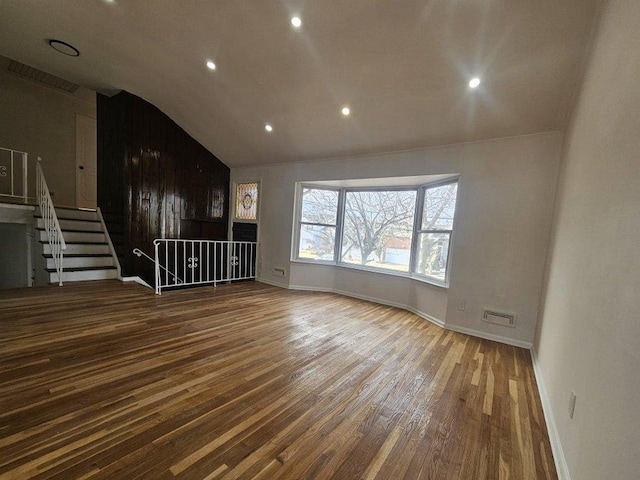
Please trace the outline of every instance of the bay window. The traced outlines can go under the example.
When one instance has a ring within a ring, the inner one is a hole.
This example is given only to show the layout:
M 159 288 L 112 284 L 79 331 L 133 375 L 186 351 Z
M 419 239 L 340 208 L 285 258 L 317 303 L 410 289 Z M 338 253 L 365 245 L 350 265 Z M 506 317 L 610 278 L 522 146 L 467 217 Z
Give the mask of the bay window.
M 423 187 L 422 198 L 421 218 L 417 230 L 417 256 L 414 269 L 414 273 L 445 283 L 447 279 L 448 262 L 456 203 L 458 182 L 441 185 Z
M 297 255 L 299 259 L 322 260 L 335 261 L 335 244 L 337 224 L 337 215 L 339 195 L 339 190 L 304 187 L 301 193 L 301 209 L 299 219 L 298 251 Z
M 295 252 L 293 260 L 332 264 L 341 266 L 393 273 L 419 278 L 441 285 L 448 285 L 451 240 L 453 233 L 458 184 L 456 179 L 443 182 L 418 186 L 372 187 L 331 187 L 323 185 L 299 185 L 297 204 L 298 211 L 294 236 Z
M 415 212 L 416 190 L 372 190 L 354 191 L 346 190 L 345 200 L 340 258 L 342 262 L 378 268 L 408 272 L 410 265 L 410 254 Z

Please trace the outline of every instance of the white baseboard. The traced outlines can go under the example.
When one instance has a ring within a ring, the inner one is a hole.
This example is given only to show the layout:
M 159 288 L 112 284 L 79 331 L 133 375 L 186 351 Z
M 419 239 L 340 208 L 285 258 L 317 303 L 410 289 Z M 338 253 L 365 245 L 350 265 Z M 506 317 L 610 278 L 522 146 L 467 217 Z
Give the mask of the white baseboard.
M 411 312 L 426 320 L 439 326 L 439 327 L 446 328 L 443 321 L 409 306 L 403 304 L 381 300 L 381 299 L 358 294 L 351 292 L 330 288 L 322 288 L 299 285 L 292 285 L 281 283 L 261 277 L 256 280 L 258 281 L 270 285 L 287 289 L 305 291 L 311 291 L 329 293 L 334 293 L 346 296 L 376 303 L 389 306 L 400 308 Z
M 336 289 L 328 288 L 319 288 L 300 285 L 291 285 L 261 278 L 256 281 L 282 288 L 295 290 L 333 293 L 404 309 L 413 313 L 428 321 L 448 330 L 527 349 L 531 351 L 534 373 L 539 391 L 546 423 L 559 480 L 571 480 L 565 456 L 562 448 L 548 395 L 541 374 L 535 351 L 531 342 L 526 342 L 454 325 L 447 325 L 443 321 L 431 316 L 412 307 L 394 302 L 383 301 L 379 299 Z
M 155 290 L 154 288 L 138 276 L 130 276 L 128 277 L 119 277 L 119 279 L 123 282 L 134 282 L 146 287 L 151 288 L 149 289 Z
M 285 283 L 282 283 L 271 280 L 269 280 L 263 277 L 259 277 L 255 279 L 257 280 L 256 281 L 269 285 L 282 288 L 289 289 L 289 285 Z
M 289 289 L 308 291 L 320 291 L 329 293 L 333 293 L 358 299 L 403 309 L 415 314 L 426 320 L 439 326 L 444 328 L 444 322 L 434 317 L 407 305 L 380 299 L 347 291 L 336 289 L 320 289 L 312 287 L 297 285 L 290 285 Z
M 312 291 L 330 293 L 334 293 L 350 297 L 399 308 L 409 311 L 428 321 L 448 330 L 502 343 L 522 348 L 528 349 L 532 349 L 532 343 L 492 334 L 454 325 L 445 324 L 445 322 L 426 313 L 418 310 L 411 306 L 355 293 L 332 288 L 323 288 L 300 285 L 292 285 L 276 282 L 272 280 L 263 278 L 259 278 L 256 280 L 270 285 L 287 289 L 306 291 Z
M 444 321 L 443 321 L 409 306 L 398 307 L 404 309 L 442 328 L 446 328 Z M 376 300 L 371 300 L 374 301 Z
M 528 349 L 532 349 L 532 343 L 492 334 L 456 325 L 446 324 L 444 328 L 457 332 L 485 339 L 518 347 Z
M 558 475 L 559 480 L 571 480 L 568 466 L 561 443 L 550 400 L 544 382 L 541 369 L 537 359 L 537 355 L 533 347 L 531 352 L 534 374 L 538 388 L 551 446 Z

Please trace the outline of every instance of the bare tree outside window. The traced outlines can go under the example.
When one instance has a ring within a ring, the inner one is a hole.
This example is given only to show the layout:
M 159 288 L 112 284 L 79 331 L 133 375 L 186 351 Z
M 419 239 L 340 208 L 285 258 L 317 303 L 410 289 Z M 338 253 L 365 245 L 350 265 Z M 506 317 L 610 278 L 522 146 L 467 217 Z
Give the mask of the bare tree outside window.
M 335 190 L 310 188 L 302 188 L 302 199 L 298 253 L 298 257 L 319 260 L 334 260 L 334 254 L 336 242 L 335 236 L 336 232 L 339 191 Z
M 425 188 L 422 216 L 422 224 L 418 232 L 418 255 L 415 269 L 416 273 L 445 282 L 446 278 L 451 235 L 453 228 L 458 182 L 443 185 Z
M 345 262 L 403 271 L 409 271 L 411 243 L 415 212 L 416 190 L 388 191 L 347 191 L 345 202 L 345 213 L 342 240 L 342 261 Z
M 413 257 L 413 273 L 443 282 L 447 281 L 449 251 L 454 219 L 458 183 L 454 182 L 417 188 L 376 190 L 302 187 L 297 258 L 330 261 L 335 261 L 337 244 L 341 246 L 340 263 L 358 265 L 409 273 Z M 416 203 L 419 198 L 422 203 L 419 207 L 419 217 L 416 223 Z M 336 238 L 340 216 L 342 220 L 340 238 Z M 342 211 L 338 211 L 340 195 L 344 196 Z

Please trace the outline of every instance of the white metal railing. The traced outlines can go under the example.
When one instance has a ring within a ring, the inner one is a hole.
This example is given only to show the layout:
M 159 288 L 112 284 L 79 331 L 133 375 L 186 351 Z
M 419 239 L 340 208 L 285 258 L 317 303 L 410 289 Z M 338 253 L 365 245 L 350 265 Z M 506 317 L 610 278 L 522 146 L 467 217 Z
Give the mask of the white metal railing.
M 0 197 L 6 197 L 16 199 L 22 199 L 25 204 L 28 200 L 28 153 L 11 149 L 0 147 Z
M 36 195 L 48 241 L 58 277 L 59 285 L 63 284 L 62 280 L 63 270 L 63 254 L 66 246 L 47 184 L 40 164 L 41 160 L 39 157 L 36 166 Z
M 216 285 L 222 283 L 237 280 L 256 279 L 257 242 L 168 239 L 155 239 L 154 243 L 155 251 L 155 288 L 156 294 L 160 295 L 163 288 L 210 284 Z
M 149 260 L 155 265 L 156 261 L 151 257 L 143 251 L 138 248 L 133 248 L 133 252 L 136 256 L 141 257 L 143 256 Z M 170 271 L 162 265 L 159 265 L 159 268 L 166 272 L 169 275 L 176 281 L 176 284 L 183 284 L 184 282 L 176 275 L 172 272 Z

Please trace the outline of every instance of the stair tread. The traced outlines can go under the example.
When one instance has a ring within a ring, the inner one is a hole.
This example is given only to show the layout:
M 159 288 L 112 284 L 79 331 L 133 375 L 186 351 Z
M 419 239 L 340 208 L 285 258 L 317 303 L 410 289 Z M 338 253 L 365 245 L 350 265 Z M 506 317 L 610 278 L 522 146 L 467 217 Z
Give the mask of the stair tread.
M 111 257 L 111 254 L 107 253 L 95 254 L 88 253 L 84 254 L 68 254 L 64 253 L 64 258 L 77 258 L 88 257 L 92 258 L 101 257 Z M 46 258 L 53 258 L 53 254 L 44 254 L 42 255 Z
M 73 221 L 85 222 L 100 223 L 100 220 L 94 219 L 85 219 L 73 218 L 67 217 L 57 216 L 58 220 Z M 44 218 L 40 215 L 34 215 L 33 217 L 37 219 L 41 219 Z
M 93 213 L 97 212 L 97 209 L 87 208 L 82 208 L 67 206 L 57 206 L 56 204 L 55 209 L 58 210 L 76 211 L 81 212 L 88 212 Z
M 63 273 L 72 272 L 90 271 L 103 270 L 113 270 L 117 268 L 114 266 L 99 266 L 97 267 L 79 267 L 67 268 L 63 268 Z M 55 268 L 48 268 L 44 270 L 50 273 L 55 273 L 57 272 Z
M 105 233 L 101 230 L 99 231 L 91 230 L 71 229 L 66 229 L 62 228 L 61 230 L 64 234 L 65 232 L 74 233 L 86 233 L 97 234 L 101 234 Z M 36 230 L 42 231 L 46 231 L 45 230 L 44 228 L 37 227 Z
M 65 241 L 66 245 L 108 245 L 108 243 L 106 242 L 80 242 L 74 241 L 76 242 Z M 38 242 L 45 245 L 48 245 L 49 241 L 42 241 L 42 240 Z
M 83 208 L 71 206 L 59 205 L 54 205 L 54 207 L 56 211 L 63 210 L 68 211 L 83 212 L 96 213 L 98 209 L 88 208 Z

